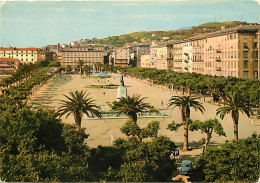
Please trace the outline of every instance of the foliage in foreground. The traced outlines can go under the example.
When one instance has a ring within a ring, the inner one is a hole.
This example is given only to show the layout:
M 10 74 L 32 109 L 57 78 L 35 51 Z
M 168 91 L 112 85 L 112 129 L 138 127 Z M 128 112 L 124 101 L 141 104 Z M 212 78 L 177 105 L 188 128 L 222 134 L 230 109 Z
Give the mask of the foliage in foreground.
M 149 142 L 143 142 L 135 137 L 131 137 L 127 139 L 120 139 L 116 140 L 113 146 L 106 146 L 90 149 L 86 145 L 85 140 L 88 136 L 81 127 L 78 132 L 75 126 L 62 124 L 56 112 L 52 110 L 41 110 L 43 109 L 32 110 L 29 106 L 25 104 L 21 106 L 11 105 L 8 108 L 8 102 L 0 110 L 1 114 L 0 119 L 1 142 L 0 155 L 0 170 L 1 180 L 10 182 L 13 181 L 22 182 L 45 181 L 49 182 L 54 181 L 70 182 L 75 181 L 147 181 L 169 181 L 172 173 L 176 168 L 175 160 L 171 158 L 172 151 L 176 146 L 168 137 L 157 137 L 159 126 L 159 122 L 154 122 L 143 129 L 143 138 L 149 137 L 154 138 Z M 131 127 L 127 127 L 129 132 Z
M 83 130 L 77 132 L 74 126 L 61 124 L 57 118 L 57 114 L 51 110 L 31 110 L 29 106 L 25 106 L 21 108 L 9 108 L 5 111 L 1 111 L 0 123 L 1 139 L 0 158 L 1 170 L 0 168 L 1 180 L 6 181 L 20 181 L 24 182 L 39 181 L 81 181 L 88 180 L 87 171 L 86 157 L 87 147 L 83 142 L 87 136 Z
M 106 147 L 100 146 L 95 149 L 91 149 L 91 155 L 89 159 L 89 169 L 96 181 L 112 181 L 135 182 L 140 182 L 163 181 L 169 181 L 173 172 L 177 167 L 173 158 L 171 158 L 172 151 L 176 148 L 175 144 L 169 138 L 164 136 L 159 136 L 161 137 L 154 138 L 149 142 L 141 142 L 138 138 L 134 137 L 130 137 L 129 139 L 117 139 L 112 147 Z
M 204 175 L 207 182 L 221 181 L 222 182 L 232 181 L 237 182 L 243 181 L 244 182 L 257 182 L 259 175 L 259 154 L 260 146 L 259 148 L 260 135 L 253 134 L 252 137 L 243 140 L 237 141 L 227 142 L 219 147 L 210 147 L 197 159 L 197 163 L 198 169 L 202 171 Z

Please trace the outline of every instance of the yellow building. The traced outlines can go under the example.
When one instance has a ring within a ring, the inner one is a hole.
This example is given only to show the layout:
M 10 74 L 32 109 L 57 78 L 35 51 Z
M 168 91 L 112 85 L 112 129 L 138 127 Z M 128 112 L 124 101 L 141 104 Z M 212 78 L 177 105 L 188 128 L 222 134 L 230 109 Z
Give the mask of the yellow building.
M 173 54 L 174 70 L 176 72 L 182 72 L 183 65 L 182 63 L 182 59 L 183 47 L 182 42 L 176 42 L 178 43 L 174 43 L 173 46 Z
M 85 65 L 93 66 L 93 64 L 97 64 L 99 63 L 104 64 L 104 54 L 105 54 L 104 50 L 100 49 L 94 49 L 93 47 L 85 46 L 78 46 L 74 47 L 66 47 L 61 50 L 61 65 L 65 67 L 68 66 L 72 66 L 70 67 L 75 68 L 77 65 L 79 60 L 80 60 L 84 61 Z
M 142 54 L 141 57 L 141 62 L 140 67 L 148 68 L 152 67 L 151 66 L 150 62 L 151 64 L 150 59 L 150 54 Z
M 157 69 L 161 69 L 172 70 L 172 72 L 174 68 L 173 65 L 173 45 L 171 44 L 166 45 L 158 46 L 156 51 L 156 55 Z
M 22 63 L 26 63 L 33 62 L 37 61 L 37 57 L 38 49 L 36 48 L 25 48 L 7 47 L 0 47 L 0 58 L 13 58 L 17 59 Z

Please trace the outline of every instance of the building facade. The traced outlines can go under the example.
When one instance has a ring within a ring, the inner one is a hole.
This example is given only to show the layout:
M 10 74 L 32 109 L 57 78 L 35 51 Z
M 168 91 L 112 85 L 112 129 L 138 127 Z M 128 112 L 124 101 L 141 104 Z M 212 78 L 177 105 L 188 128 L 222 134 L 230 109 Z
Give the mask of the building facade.
M 183 55 L 182 57 L 183 53 L 183 43 L 181 42 L 177 42 L 173 44 L 173 54 L 174 70 L 176 72 L 182 72 L 183 65 L 182 61 Z
M 140 67 L 147 68 L 151 68 L 150 54 L 144 54 L 142 55 L 141 56 L 141 62 Z
M 192 41 L 188 41 L 183 43 L 182 44 L 182 48 L 183 46 L 182 53 L 182 72 L 191 72 L 189 73 L 193 72 L 193 45 Z
M 193 46 L 192 53 L 193 57 L 192 62 L 192 70 L 190 71 L 200 74 L 204 74 L 204 49 L 203 51 L 204 45 L 204 40 L 202 36 L 194 38 L 191 41 Z
M 225 29 L 215 32 L 187 39 L 181 43 L 181 42 L 174 43 L 173 47 L 174 51 L 174 71 L 179 72 L 193 72 L 197 73 L 210 75 L 214 76 L 235 77 L 245 79 L 259 79 L 259 72 L 260 68 L 259 59 L 259 35 L 260 25 L 245 25 L 247 26 L 242 26 Z M 182 58 L 179 56 L 182 50 Z
M 173 66 L 173 45 L 171 44 L 167 44 L 169 45 L 162 45 L 157 47 L 156 58 L 157 65 L 157 69 L 162 69 L 169 70 L 173 71 L 174 67 Z
M 18 59 L 14 58 L 0 58 L 0 75 L 10 75 L 14 73 L 15 73 L 19 66 L 20 61 Z
M 0 58 L 13 58 L 17 59 L 22 63 L 28 63 L 32 62 L 33 63 L 37 61 L 38 59 L 37 60 L 38 49 L 36 48 L 20 48 L 12 47 L 8 46 L 10 47 L 0 47 Z
M 121 48 L 116 48 L 112 53 L 110 56 L 111 62 L 112 62 L 114 66 L 123 66 L 123 67 L 128 65 L 129 63 L 128 55 L 128 51 L 127 48 L 123 47 L 119 47 Z
M 260 29 L 260 25 L 249 25 L 245 26 L 237 27 L 208 34 L 205 39 L 204 44 L 204 50 L 205 74 L 220 76 L 228 77 L 228 76 L 241 78 L 244 79 L 257 79 L 259 74 L 258 67 L 259 60 L 258 39 L 257 33 Z
M 67 66 L 71 66 L 74 70 L 77 65 L 79 60 L 85 61 L 84 62 L 84 64 L 87 65 L 92 66 L 93 64 L 97 64 L 99 63 L 104 64 L 104 50 L 100 49 L 95 49 L 94 47 L 86 46 L 78 46 L 74 47 L 66 47 L 61 50 L 61 65 L 65 67 Z
M 146 54 L 150 53 L 150 44 L 142 44 L 137 46 L 136 47 L 136 52 L 137 66 L 140 66 L 141 60 L 141 56 L 142 54 Z
M 150 47 L 150 67 L 153 68 L 157 68 L 157 59 L 156 61 L 157 55 L 156 57 L 157 49 L 157 45 L 154 41 Z

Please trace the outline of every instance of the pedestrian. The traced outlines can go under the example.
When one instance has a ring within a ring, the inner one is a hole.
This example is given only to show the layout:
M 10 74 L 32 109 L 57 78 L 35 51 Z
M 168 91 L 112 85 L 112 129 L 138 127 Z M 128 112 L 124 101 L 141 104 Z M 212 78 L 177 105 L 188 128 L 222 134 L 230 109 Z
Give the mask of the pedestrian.
M 103 92 L 104 97 L 105 96 L 105 92 Z
M 252 121 L 252 126 L 254 124 L 254 120 L 253 117 L 251 117 Z
M 161 106 L 163 106 L 163 100 L 161 100 Z

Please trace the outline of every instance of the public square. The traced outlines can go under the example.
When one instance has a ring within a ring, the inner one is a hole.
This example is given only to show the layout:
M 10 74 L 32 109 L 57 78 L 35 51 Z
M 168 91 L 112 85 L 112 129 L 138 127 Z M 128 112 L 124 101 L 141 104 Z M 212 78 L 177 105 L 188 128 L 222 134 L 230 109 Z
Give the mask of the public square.
M 45 84 L 35 92 L 32 95 L 30 102 L 34 107 L 39 107 L 53 109 L 57 110 L 60 105 L 60 101 L 65 99 L 64 95 L 68 95 L 70 91 L 81 90 L 86 90 L 91 93 L 89 96 L 95 100 L 96 104 L 101 106 L 105 106 L 115 100 L 117 95 L 117 89 L 85 88 L 82 86 L 93 84 L 93 79 L 86 76 L 82 78 L 77 75 L 60 75 L 53 77 Z M 128 77 L 124 77 L 124 81 L 127 88 L 128 95 L 139 94 L 143 97 L 147 97 L 144 101 L 151 104 L 158 109 L 162 109 L 164 113 L 169 114 L 170 118 L 138 118 L 138 124 L 142 127 L 146 126 L 150 121 L 156 120 L 160 122 L 160 126 L 159 135 L 165 135 L 169 137 L 180 146 L 183 144 L 183 128 L 181 127 L 177 132 L 173 132 L 167 129 L 167 125 L 173 120 L 177 123 L 181 123 L 181 114 L 178 108 L 173 109 L 167 108 L 167 104 L 172 95 L 176 95 L 175 90 L 173 93 L 160 86 L 152 86 L 144 81 Z M 120 129 L 127 120 L 128 119 L 99 119 L 97 120 L 83 118 L 82 127 L 86 128 L 86 133 L 90 135 L 86 143 L 91 147 L 96 147 L 99 145 L 111 145 L 111 141 L 121 137 L 127 137 L 120 132 Z M 233 140 L 233 124 L 231 116 L 227 115 L 222 121 L 216 114 L 216 109 L 221 106 L 218 104 L 212 104 L 211 98 L 206 98 L 206 103 L 201 100 L 206 111 L 202 114 L 191 109 L 191 120 L 204 120 L 215 117 L 220 120 L 228 137 L 220 137 L 213 133 L 213 135 L 210 145 L 216 145 L 227 140 Z M 240 114 L 239 121 L 239 137 L 240 139 L 248 137 L 255 131 L 259 133 L 260 129 L 260 120 L 255 118 L 248 118 L 245 114 Z M 199 131 L 189 132 L 189 142 L 191 147 L 196 148 L 200 146 L 199 140 L 206 135 Z M 120 85 L 120 75 L 115 74 L 111 76 L 110 83 Z M 62 122 L 70 124 L 74 124 L 74 119 L 71 114 L 67 119 L 63 115 Z M 163 106 L 161 102 L 161 101 L 163 101 Z

